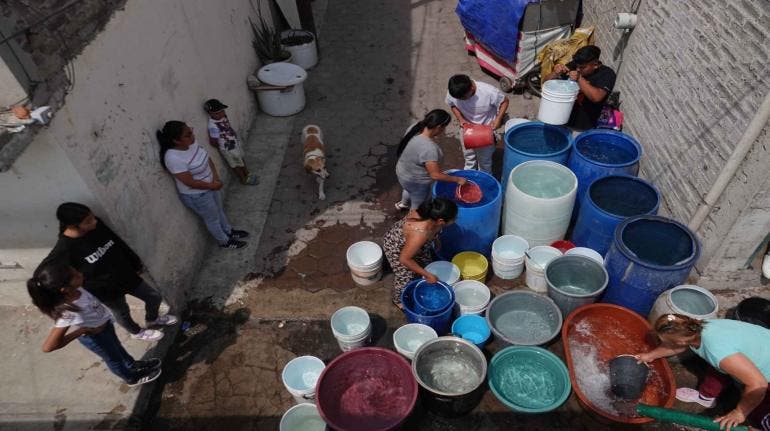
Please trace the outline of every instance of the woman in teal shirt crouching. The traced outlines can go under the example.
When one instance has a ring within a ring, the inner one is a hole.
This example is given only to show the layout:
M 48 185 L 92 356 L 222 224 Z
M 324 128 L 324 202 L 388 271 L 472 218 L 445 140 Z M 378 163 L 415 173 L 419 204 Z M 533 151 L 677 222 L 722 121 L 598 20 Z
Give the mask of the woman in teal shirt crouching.
M 716 418 L 714 422 L 719 423 L 721 429 L 728 430 L 746 421 L 753 427 L 765 431 L 770 431 L 770 387 L 767 382 L 770 378 L 770 329 L 739 321 L 724 319 L 697 320 L 680 314 L 667 314 L 662 316 L 655 322 L 654 330 L 662 345 L 651 351 L 637 355 L 640 361 L 647 362 L 681 353 L 688 348 L 703 359 L 710 365 L 697 390 L 689 388 L 678 388 L 676 394 L 677 399 L 686 402 L 696 402 L 708 408 L 715 406 L 716 399 L 725 387 L 735 380 L 742 384 L 743 388 L 741 398 L 736 407 L 725 415 Z

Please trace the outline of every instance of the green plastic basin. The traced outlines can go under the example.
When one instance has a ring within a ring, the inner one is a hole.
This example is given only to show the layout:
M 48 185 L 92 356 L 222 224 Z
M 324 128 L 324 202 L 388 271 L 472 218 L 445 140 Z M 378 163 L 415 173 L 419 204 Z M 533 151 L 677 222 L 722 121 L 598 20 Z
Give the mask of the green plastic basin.
M 510 346 L 496 353 L 489 364 L 489 373 L 488 378 L 489 386 L 496 398 L 512 410 L 521 413 L 541 413 L 554 410 L 564 403 L 571 393 L 571 386 L 567 368 L 560 358 L 543 348 L 531 346 Z

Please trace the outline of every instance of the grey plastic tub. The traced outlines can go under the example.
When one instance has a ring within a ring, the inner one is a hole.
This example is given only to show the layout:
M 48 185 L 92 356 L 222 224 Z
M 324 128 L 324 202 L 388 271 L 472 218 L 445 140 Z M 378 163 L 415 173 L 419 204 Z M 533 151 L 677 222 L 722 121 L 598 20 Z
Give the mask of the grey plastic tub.
M 486 317 L 490 327 L 495 336 L 507 343 L 513 345 L 529 345 L 534 346 L 547 344 L 558 335 L 562 324 L 562 314 L 555 302 L 551 299 L 543 295 L 528 291 L 519 290 L 505 293 L 496 297 L 490 304 L 487 310 Z
M 596 302 L 607 287 L 609 277 L 607 272 L 603 266 L 594 260 L 585 256 L 577 255 L 564 255 L 556 258 L 549 262 L 545 269 L 545 278 L 547 285 L 547 294 L 558 306 L 564 316 L 568 316 L 572 311 L 580 306 Z

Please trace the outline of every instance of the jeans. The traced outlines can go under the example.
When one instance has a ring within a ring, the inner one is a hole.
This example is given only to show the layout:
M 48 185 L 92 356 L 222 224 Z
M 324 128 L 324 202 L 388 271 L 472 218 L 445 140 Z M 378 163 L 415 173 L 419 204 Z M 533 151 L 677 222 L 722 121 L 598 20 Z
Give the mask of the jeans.
M 142 300 L 145 304 L 145 320 L 150 321 L 157 319 L 162 298 L 159 293 L 145 282 L 143 281 L 127 294 Z M 121 296 L 112 300 L 102 301 L 113 313 L 117 323 L 133 334 L 140 332 L 142 328 L 132 319 L 129 308 L 125 296 Z
M 411 210 L 415 210 L 425 201 L 430 197 L 433 181 L 425 182 L 406 180 L 399 178 L 397 178 L 403 189 L 402 194 L 401 203 L 405 204 L 409 203 Z
M 180 199 L 184 205 L 191 209 L 202 218 L 208 230 L 221 246 L 225 244 L 230 240 L 229 235 L 232 230 L 223 209 L 221 192 L 217 190 L 211 190 L 197 194 L 180 194 Z
M 132 368 L 135 360 L 124 349 L 116 335 L 112 322 L 108 322 L 103 330 L 97 334 L 82 335 L 78 339 L 82 345 L 103 359 L 109 369 L 116 375 L 128 383 L 136 380 L 142 375 Z
M 709 365 L 701 382 L 698 387 L 698 390 L 703 397 L 712 398 L 718 397 L 726 386 L 733 383 L 733 379 L 729 376 L 718 371 Z M 766 431 L 770 431 L 770 385 L 768 385 L 768 389 L 763 400 L 752 412 L 747 415 L 747 421 L 752 427 Z
M 461 133 L 460 135 L 461 147 L 465 161 L 464 170 L 472 170 L 476 169 L 483 172 L 491 174 L 492 168 L 492 159 L 496 148 L 496 144 L 485 147 L 473 149 L 465 149 Z

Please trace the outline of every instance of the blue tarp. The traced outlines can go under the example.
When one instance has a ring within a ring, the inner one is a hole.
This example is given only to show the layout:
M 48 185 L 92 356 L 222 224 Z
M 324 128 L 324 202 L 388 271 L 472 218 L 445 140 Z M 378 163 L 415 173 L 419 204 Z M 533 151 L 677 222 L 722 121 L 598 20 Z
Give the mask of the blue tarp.
M 539 0 L 459 0 L 455 11 L 465 29 L 479 42 L 502 59 L 513 64 L 516 58 L 519 28 L 520 21 L 528 4 Z

